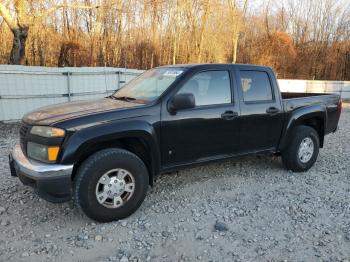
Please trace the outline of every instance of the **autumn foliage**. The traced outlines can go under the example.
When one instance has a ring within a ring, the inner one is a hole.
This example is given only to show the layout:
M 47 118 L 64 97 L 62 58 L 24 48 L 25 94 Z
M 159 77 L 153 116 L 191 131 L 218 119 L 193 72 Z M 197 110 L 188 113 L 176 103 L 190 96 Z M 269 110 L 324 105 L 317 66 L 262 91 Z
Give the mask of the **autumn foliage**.
M 261 39 L 260 42 L 261 44 L 258 49 L 260 53 L 256 55 L 255 63 L 270 66 L 274 68 L 278 72 L 282 73 L 282 74 L 291 70 L 295 61 L 296 55 L 297 57 L 297 52 L 292 39 L 290 35 L 284 32 L 273 32 L 273 33 Z
M 56 66 L 110 66 L 146 69 L 160 65 L 178 63 L 250 63 L 272 66 L 276 71 L 279 78 L 289 78 L 350 80 L 350 23 L 349 4 L 340 3 L 336 0 L 328 0 L 258 1 L 259 5 L 251 0 L 73 0 L 53 1 L 5 0 L 3 6 L 15 11 L 9 12 L 15 20 L 22 14 L 30 21 L 24 56 L 20 63 L 27 65 Z M 9 26 L 0 15 L 0 63 L 8 64 L 13 43 L 14 35 Z

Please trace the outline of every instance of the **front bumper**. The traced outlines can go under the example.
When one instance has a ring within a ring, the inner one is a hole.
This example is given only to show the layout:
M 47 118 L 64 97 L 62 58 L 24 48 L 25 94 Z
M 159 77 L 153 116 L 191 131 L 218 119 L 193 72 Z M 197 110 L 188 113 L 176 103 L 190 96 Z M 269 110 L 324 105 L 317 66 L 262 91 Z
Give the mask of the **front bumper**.
M 63 202 L 69 200 L 71 197 L 71 177 L 73 169 L 73 165 L 47 164 L 32 160 L 27 158 L 23 153 L 20 146 L 17 144 L 12 152 L 9 156 L 9 163 L 12 176 L 18 176 L 23 184 L 34 187 L 42 198 L 51 202 Z

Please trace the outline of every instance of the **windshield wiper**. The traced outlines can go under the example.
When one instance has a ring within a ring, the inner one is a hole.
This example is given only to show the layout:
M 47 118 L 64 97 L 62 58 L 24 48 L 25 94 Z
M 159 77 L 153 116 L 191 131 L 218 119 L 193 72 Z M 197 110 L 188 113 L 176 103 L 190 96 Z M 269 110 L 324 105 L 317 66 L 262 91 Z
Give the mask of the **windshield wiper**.
M 111 95 L 110 97 L 117 100 L 127 101 L 128 102 L 136 100 L 136 98 L 125 96 L 121 96 L 119 97 Z

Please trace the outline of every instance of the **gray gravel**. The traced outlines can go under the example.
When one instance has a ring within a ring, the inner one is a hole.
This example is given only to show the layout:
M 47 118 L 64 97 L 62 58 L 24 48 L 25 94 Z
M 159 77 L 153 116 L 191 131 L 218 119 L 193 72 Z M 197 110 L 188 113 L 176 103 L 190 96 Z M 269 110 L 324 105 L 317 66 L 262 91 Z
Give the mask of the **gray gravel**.
M 201 261 L 350 261 L 350 109 L 343 109 L 340 130 L 335 134 L 326 137 L 325 144 L 315 165 L 309 172 L 300 174 L 289 172 L 283 169 L 280 158 L 266 156 L 252 157 L 222 162 L 161 176 L 150 190 L 147 198 L 139 210 L 126 220 L 105 224 L 97 224 L 78 212 L 71 203 L 57 204 L 48 203 L 36 196 L 32 189 L 21 185 L 18 179 L 11 178 L 6 156 L 17 140 L 18 125 L 0 124 L 0 261 Z

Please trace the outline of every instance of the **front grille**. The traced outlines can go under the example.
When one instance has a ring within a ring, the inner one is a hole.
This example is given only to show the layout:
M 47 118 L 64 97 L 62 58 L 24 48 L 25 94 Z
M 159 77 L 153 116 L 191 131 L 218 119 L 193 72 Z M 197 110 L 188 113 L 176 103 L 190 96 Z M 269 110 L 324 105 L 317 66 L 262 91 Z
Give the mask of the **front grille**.
M 19 132 L 20 141 L 20 145 L 23 152 L 26 156 L 26 150 L 27 138 L 28 130 L 29 132 L 31 126 L 23 122 L 22 121 Z

